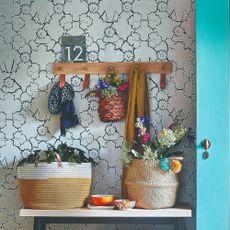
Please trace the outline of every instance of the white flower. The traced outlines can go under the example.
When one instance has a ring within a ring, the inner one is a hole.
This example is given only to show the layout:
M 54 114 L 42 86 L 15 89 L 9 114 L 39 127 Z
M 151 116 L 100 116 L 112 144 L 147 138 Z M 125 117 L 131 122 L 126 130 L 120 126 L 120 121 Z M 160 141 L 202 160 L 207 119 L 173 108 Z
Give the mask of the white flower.
M 124 55 L 124 60 L 127 61 L 132 61 L 134 57 L 133 51 L 129 50 L 127 50 L 126 52 L 125 50 L 123 57 Z
M 60 25 L 64 28 L 62 29 L 69 30 L 73 27 L 73 19 L 72 15 L 68 14 L 67 14 L 60 19 Z
M 44 29 L 39 29 L 36 33 L 37 37 L 40 39 L 44 39 L 47 35 L 47 31 Z
M 167 57 L 167 52 L 165 50 L 161 50 L 157 52 L 157 58 L 162 61 L 166 59 Z
M 160 2 L 159 1 L 158 6 L 159 11 L 166 11 L 168 6 L 166 2 Z
M 26 15 L 30 13 L 31 9 L 32 8 L 28 5 L 24 4 L 23 6 L 22 4 L 21 10 L 24 15 Z
M 175 143 L 176 139 L 172 130 L 168 129 L 163 129 L 157 136 L 158 142 L 159 142 L 161 146 L 169 148 L 170 147 L 174 145 L 175 145 Z
M 124 2 L 122 5 L 122 10 L 125 12 L 130 12 L 132 9 L 132 4 L 129 2 Z
M 105 36 L 107 36 L 109 38 L 113 37 L 115 33 L 115 29 L 110 27 L 108 27 L 106 28 L 104 34 L 105 32 Z
M 54 6 L 53 9 L 55 13 L 60 14 L 63 12 L 63 5 L 59 4 L 58 4 Z
M 25 22 L 23 18 L 19 16 L 13 16 L 12 18 L 12 22 L 13 28 L 15 31 L 19 31 L 25 26 Z
M 148 23 L 150 28 L 155 29 L 161 22 L 161 18 L 155 13 L 152 13 L 148 14 Z
M 89 28 L 93 23 L 93 19 L 86 14 L 82 14 L 82 16 L 81 14 L 79 18 L 80 24 L 80 28 L 84 30 Z
M 25 135 L 20 131 L 19 131 L 15 133 L 14 134 L 13 136 L 15 137 L 13 139 L 14 145 L 19 146 L 23 145 L 26 141 L 27 139 Z
M 98 58 L 98 52 L 94 51 L 92 51 L 88 53 L 88 60 L 92 62 L 96 61 Z
M 40 125 L 37 129 L 38 134 L 41 136 L 45 136 L 48 132 L 48 128 L 42 125 Z
M 7 79 L 4 79 L 4 86 L 8 88 L 14 87 L 13 86 L 14 82 L 13 79 L 9 78 L 5 78 Z
M 142 17 L 140 13 L 135 13 L 128 19 L 128 23 L 135 29 L 138 29 L 141 25 L 141 21 Z
M 153 48 L 157 47 L 162 41 L 161 35 L 160 37 L 157 33 L 153 32 L 155 33 L 151 33 L 149 36 L 149 42 L 148 40 L 149 45 Z
M 92 13 L 97 13 L 99 8 L 98 5 L 99 4 L 94 3 L 90 3 L 89 6 L 89 11 Z
M 30 53 L 26 52 L 25 52 L 20 55 L 20 56 L 23 63 L 28 63 L 30 60 Z

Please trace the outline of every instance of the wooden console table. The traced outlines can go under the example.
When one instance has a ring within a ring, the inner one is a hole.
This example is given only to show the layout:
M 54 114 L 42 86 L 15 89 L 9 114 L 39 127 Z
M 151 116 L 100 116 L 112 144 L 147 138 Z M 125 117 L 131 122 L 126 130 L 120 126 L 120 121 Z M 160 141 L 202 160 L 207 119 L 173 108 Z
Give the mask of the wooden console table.
M 33 230 L 45 230 L 47 224 L 51 224 L 64 223 L 68 224 L 73 223 L 85 223 L 89 224 L 96 223 L 131 223 L 135 224 L 142 223 L 149 224 L 153 223 L 160 224 L 168 224 L 166 223 L 177 225 L 178 218 L 185 217 L 192 217 L 192 210 L 188 205 L 184 204 L 173 208 L 162 209 L 154 210 L 138 209 L 134 209 L 126 211 L 114 210 L 93 210 L 85 208 L 72 209 L 66 210 L 44 210 L 22 209 L 20 211 L 20 216 L 34 217 L 34 221 Z

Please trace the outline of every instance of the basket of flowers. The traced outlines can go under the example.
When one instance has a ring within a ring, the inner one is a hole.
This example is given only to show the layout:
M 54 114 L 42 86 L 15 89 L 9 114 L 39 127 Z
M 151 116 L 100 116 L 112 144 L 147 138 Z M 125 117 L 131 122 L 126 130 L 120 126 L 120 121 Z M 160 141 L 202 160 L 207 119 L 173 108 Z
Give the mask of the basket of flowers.
M 99 98 L 99 104 L 98 111 L 100 120 L 104 122 L 114 121 L 118 121 L 123 119 L 125 116 L 126 111 L 125 106 L 124 92 L 127 90 L 128 86 L 127 80 L 126 79 L 119 76 L 113 71 L 108 73 L 103 77 L 100 77 L 96 86 L 94 90 L 89 93 L 88 95 L 93 96 L 98 96 Z
M 150 119 L 142 118 L 137 118 L 135 126 L 137 130 L 137 135 L 138 137 L 131 147 L 126 142 L 123 147 L 123 161 L 126 166 L 125 174 L 123 177 L 123 185 L 124 185 L 129 199 L 136 201 L 136 207 L 140 208 L 153 209 L 173 207 L 175 203 L 179 184 L 178 174 L 182 168 L 180 160 L 184 158 L 178 155 L 182 152 L 172 152 L 172 147 L 180 143 L 180 141 L 186 137 L 192 137 L 187 128 L 174 124 L 158 133 L 155 140 L 151 140 L 150 133 L 146 131 L 146 126 Z

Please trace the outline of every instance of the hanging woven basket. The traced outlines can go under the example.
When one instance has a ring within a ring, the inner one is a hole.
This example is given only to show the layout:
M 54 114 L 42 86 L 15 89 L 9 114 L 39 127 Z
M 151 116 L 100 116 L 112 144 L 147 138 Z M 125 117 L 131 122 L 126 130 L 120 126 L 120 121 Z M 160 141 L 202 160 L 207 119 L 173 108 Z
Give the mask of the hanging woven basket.
M 125 107 L 125 103 L 121 93 L 116 93 L 116 94 L 110 97 L 104 97 L 106 98 L 100 97 L 99 100 L 99 106 L 98 111 L 100 120 L 104 122 L 114 121 L 118 121 L 123 119 L 124 117 L 125 119 L 125 111 L 126 113 Z

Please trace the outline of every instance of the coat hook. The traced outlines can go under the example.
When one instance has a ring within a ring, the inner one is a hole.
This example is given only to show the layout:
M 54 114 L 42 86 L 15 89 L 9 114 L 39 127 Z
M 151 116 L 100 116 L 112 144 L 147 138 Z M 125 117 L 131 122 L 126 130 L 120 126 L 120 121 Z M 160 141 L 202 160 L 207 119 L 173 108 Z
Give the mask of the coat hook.
M 165 73 L 161 73 L 160 76 L 160 87 L 161 89 L 165 89 L 166 87 L 166 74 Z
M 83 84 L 83 89 L 88 89 L 89 88 L 90 80 L 90 74 L 85 74 Z
M 65 84 L 65 74 L 61 74 L 60 77 L 60 84 L 59 85 L 61 89 L 64 88 Z

